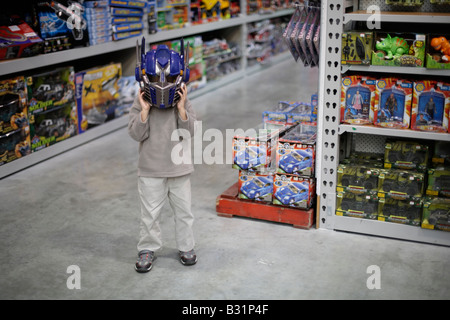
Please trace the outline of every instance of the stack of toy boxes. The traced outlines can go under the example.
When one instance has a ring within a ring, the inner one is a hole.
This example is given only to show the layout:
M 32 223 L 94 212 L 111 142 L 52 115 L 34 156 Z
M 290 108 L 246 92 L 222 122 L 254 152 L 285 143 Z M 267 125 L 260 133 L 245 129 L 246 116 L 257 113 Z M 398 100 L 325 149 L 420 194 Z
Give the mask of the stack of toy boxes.
M 73 67 L 63 67 L 48 72 L 32 75 L 27 78 L 28 104 L 28 115 L 30 127 L 31 150 L 34 152 L 71 137 L 77 134 L 77 117 L 75 100 L 74 71 Z
M 130 0 L 108 0 L 111 8 L 113 40 L 119 40 L 137 36 L 141 35 L 144 26 L 143 21 L 144 10 L 146 6 L 146 1 Z
M 90 45 L 95 45 L 112 41 L 111 16 L 108 0 L 102 0 L 100 1 L 88 1 L 84 2 L 87 25 L 89 32 L 89 41 Z
M 82 71 L 75 74 L 76 99 L 78 118 L 78 125 L 79 133 L 83 133 L 90 128 L 102 124 L 107 121 L 115 118 L 115 111 L 118 107 L 117 103 L 119 96 L 119 91 L 118 82 L 122 75 L 122 67 L 121 63 L 113 63 L 102 67 L 98 67 Z
M 0 81 L 0 166 L 27 155 L 31 152 L 29 130 L 27 107 L 27 89 L 24 77 L 20 76 L 15 78 Z
M 303 209 L 308 209 L 313 205 L 315 194 L 315 181 L 314 177 L 315 163 L 315 154 L 316 126 L 308 122 L 298 123 L 285 135 L 278 140 L 276 151 L 276 173 L 274 177 L 274 183 L 273 204 L 293 207 Z
M 431 166 L 428 170 L 428 180 L 427 187 L 425 192 L 426 196 L 423 203 L 423 207 L 422 228 L 450 231 L 450 156 L 449 152 L 450 148 L 450 143 L 441 141 L 435 143 L 434 153 L 431 160 Z

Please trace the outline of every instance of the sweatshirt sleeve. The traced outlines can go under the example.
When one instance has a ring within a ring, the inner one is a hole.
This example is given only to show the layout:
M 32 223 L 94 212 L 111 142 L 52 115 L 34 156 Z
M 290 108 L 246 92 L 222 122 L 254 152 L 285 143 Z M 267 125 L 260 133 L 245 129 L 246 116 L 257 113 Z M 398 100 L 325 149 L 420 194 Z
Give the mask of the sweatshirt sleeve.
M 149 124 L 148 117 L 146 122 L 142 122 L 140 114 L 141 110 L 141 106 L 139 102 L 138 97 L 136 97 L 130 110 L 129 116 L 128 131 L 129 135 L 135 140 L 139 142 L 143 141 L 148 138 L 149 134 Z
M 189 131 L 191 138 L 192 136 L 193 138 L 194 134 L 195 123 L 197 119 L 196 114 L 192 107 L 192 105 L 189 99 L 186 99 L 185 106 L 187 116 L 186 120 L 181 119 L 181 118 L 178 113 L 178 118 L 177 120 L 179 129 L 185 129 Z

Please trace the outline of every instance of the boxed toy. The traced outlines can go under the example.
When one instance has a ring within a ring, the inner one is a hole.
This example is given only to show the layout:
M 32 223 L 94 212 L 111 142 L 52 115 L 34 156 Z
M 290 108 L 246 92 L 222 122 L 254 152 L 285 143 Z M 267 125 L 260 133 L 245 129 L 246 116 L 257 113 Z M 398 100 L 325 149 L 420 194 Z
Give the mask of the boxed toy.
M 316 93 L 312 95 L 311 96 L 312 115 L 312 119 L 313 121 L 317 121 L 318 107 L 318 94 Z
M 400 200 L 389 198 L 380 198 L 379 200 L 380 206 L 379 204 L 380 210 L 378 220 L 418 226 L 421 222 L 422 204 L 422 199 L 420 198 L 415 199 L 411 200 Z
M 382 127 L 407 129 L 410 125 L 411 111 L 411 106 L 413 94 L 413 82 L 404 79 L 392 78 L 383 78 L 376 81 L 376 101 L 374 111 L 374 124 Z
M 17 77 L 0 81 L 0 135 L 6 134 L 6 133 L 20 129 L 28 125 L 27 98 L 27 90 L 24 77 L 22 75 Z
M 363 31 L 349 31 L 347 32 L 343 32 L 342 37 L 342 55 L 341 64 L 358 64 L 369 65 L 370 63 L 373 46 L 373 32 Z
M 445 231 L 450 231 L 450 199 L 446 198 L 426 198 L 423 203 L 423 214 L 421 227 L 427 229 L 433 229 Z
M 375 35 L 375 50 L 372 54 L 371 65 L 390 66 L 397 66 L 420 67 L 424 67 L 425 57 L 426 38 L 425 34 L 401 33 L 393 33 L 377 32 Z
M 377 194 L 379 187 L 378 178 L 382 169 L 378 168 L 369 166 L 350 164 L 344 164 L 342 163 L 338 165 L 337 174 L 337 191 L 339 192 L 343 191 L 350 192 L 357 194 Z
M 433 162 L 431 163 L 435 165 L 439 165 L 443 164 L 446 165 L 450 165 L 450 142 L 444 141 L 436 141 L 434 147 L 434 149 L 431 161 Z
M 450 197 L 450 167 L 446 167 L 441 165 L 442 166 L 437 166 L 433 168 L 428 169 L 428 183 L 426 191 L 426 195 L 430 196 L 445 197 Z
M 340 115 L 341 123 L 356 124 L 368 124 L 373 122 L 374 115 L 373 115 L 375 104 L 376 92 L 376 80 L 375 78 L 359 75 L 353 75 L 351 76 L 346 76 L 342 78 L 341 95 L 341 113 Z
M 297 102 L 291 101 L 279 101 L 278 105 L 271 110 L 264 111 L 262 114 L 263 119 L 263 123 L 268 122 L 284 124 L 287 122 L 287 112 L 288 112 L 294 108 L 297 104 Z
M 379 197 L 390 198 L 401 200 L 406 200 L 420 198 L 422 197 L 424 191 L 425 175 L 424 173 L 407 170 L 390 169 L 388 170 L 381 170 L 379 177 L 379 191 L 378 193 Z
M 450 36 L 441 34 L 437 35 L 435 34 L 429 36 L 428 41 L 426 63 L 426 67 L 433 69 L 450 69 L 450 41 L 449 43 Z
M 68 103 L 68 104 L 45 111 L 30 115 L 30 133 L 31 149 L 33 153 L 63 140 L 65 140 L 77 134 L 78 125 L 77 124 L 78 120 L 76 107 L 75 103 Z
M 313 114 L 313 110 L 311 105 L 307 103 L 300 102 L 295 105 L 292 109 L 286 112 L 286 122 L 289 124 L 294 124 L 300 122 L 311 122 L 314 120 L 312 114 Z
M 376 219 L 378 215 L 379 211 L 379 200 L 377 194 L 356 194 L 351 192 L 347 192 L 338 192 L 336 196 L 336 215 L 341 216 L 345 216 L 361 218 L 370 219 Z
M 423 172 L 427 169 L 429 152 L 429 146 L 418 142 L 410 141 L 387 141 L 385 144 L 385 151 L 384 168 L 410 169 L 417 170 Z
M 122 67 L 121 62 L 79 72 L 75 74 L 76 98 L 78 114 L 78 126 L 79 133 L 83 133 L 89 128 L 103 123 L 106 121 L 115 117 L 115 110 L 117 107 L 117 101 L 119 97 L 119 91 L 118 82 L 122 74 Z
M 42 49 L 43 41 L 25 21 L 17 21 L 17 23 L 13 25 L 6 25 L 0 26 L 0 60 L 10 59 L 33 56 L 41 53 Z
M 312 178 L 296 176 L 297 175 L 286 175 L 277 173 L 274 177 L 273 204 L 282 205 L 304 209 L 309 209 L 313 204 L 315 196 L 315 180 Z
M 11 131 L 5 134 L 0 134 L 0 165 L 2 165 L 23 157 L 31 153 L 30 140 L 30 135 L 29 126 L 27 125 L 21 128 L 14 131 Z
M 27 77 L 28 105 L 28 113 L 33 114 L 61 106 L 75 101 L 74 71 L 74 67 L 62 67 L 46 72 L 32 75 Z
M 256 201 L 272 202 L 273 186 L 273 175 L 269 174 L 262 174 L 255 172 L 248 171 L 244 171 L 240 170 L 239 173 L 238 186 L 239 184 L 239 192 L 238 197 L 241 199 L 255 200 Z
M 411 129 L 424 131 L 447 132 L 449 128 L 450 96 L 450 83 L 444 83 L 439 81 L 429 80 L 422 81 L 416 81 L 414 84 L 414 96 L 412 106 Z

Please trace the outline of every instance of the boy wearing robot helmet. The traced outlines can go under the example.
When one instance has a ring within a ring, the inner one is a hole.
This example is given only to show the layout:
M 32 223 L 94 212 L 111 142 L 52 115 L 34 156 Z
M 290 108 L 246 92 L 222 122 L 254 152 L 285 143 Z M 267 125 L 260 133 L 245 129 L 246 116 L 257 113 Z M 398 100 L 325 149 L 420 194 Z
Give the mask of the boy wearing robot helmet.
M 135 76 L 140 85 L 140 93 L 136 98 L 130 110 L 128 129 L 129 135 L 139 143 L 138 176 L 138 188 L 141 206 L 140 237 L 137 247 L 138 251 L 138 258 L 135 265 L 136 272 L 148 272 L 152 267 L 155 254 L 162 246 L 159 218 L 162 208 L 167 198 L 174 213 L 176 242 L 179 252 L 181 264 L 190 265 L 197 263 L 197 258 L 194 248 L 195 243 L 192 228 L 194 217 L 191 211 L 191 199 L 190 176 L 194 169 L 192 163 L 175 164 L 171 158 L 172 149 L 184 138 L 179 136 L 179 141 L 173 141 L 173 134 L 179 129 L 186 129 L 193 137 L 196 115 L 187 96 L 186 84 L 189 80 L 188 57 L 188 47 L 185 52 L 183 40 L 181 40 L 181 53 L 171 50 L 166 45 L 159 45 L 156 49 L 145 52 L 145 41 L 143 37 L 141 47 L 137 43 L 137 63 Z

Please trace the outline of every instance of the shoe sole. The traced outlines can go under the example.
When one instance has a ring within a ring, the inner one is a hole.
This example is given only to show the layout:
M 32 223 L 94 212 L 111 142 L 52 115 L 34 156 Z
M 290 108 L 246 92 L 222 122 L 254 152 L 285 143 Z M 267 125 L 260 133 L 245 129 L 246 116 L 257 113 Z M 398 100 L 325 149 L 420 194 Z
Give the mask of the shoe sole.
M 197 263 L 198 259 L 196 258 L 194 262 L 184 262 L 181 258 L 180 261 L 184 266 L 188 266 L 195 265 Z
M 146 273 L 148 272 L 152 269 L 153 265 L 154 261 L 155 263 L 156 257 L 154 257 L 152 263 L 148 269 L 138 269 L 135 264 L 135 267 L 134 265 L 135 271 L 137 271 L 139 273 Z

